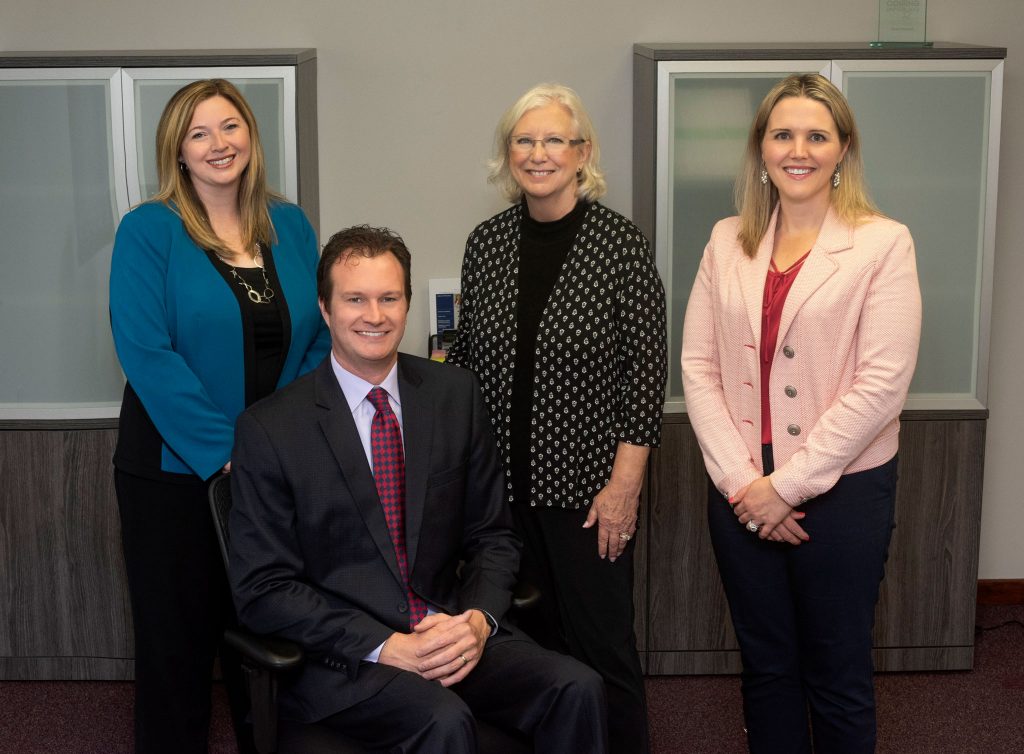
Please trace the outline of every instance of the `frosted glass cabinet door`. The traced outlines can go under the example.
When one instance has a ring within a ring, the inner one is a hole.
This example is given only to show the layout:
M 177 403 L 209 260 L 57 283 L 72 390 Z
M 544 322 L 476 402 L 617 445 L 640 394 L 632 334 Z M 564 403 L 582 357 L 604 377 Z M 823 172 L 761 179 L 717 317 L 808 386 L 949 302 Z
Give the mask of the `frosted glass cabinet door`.
M 107 287 L 113 236 L 120 215 L 127 209 L 123 170 L 121 153 L 120 92 L 115 69 L 91 68 L 78 71 L 63 69 L 0 69 L 0 217 L 0 256 L 4 267 L 0 279 L 0 355 L 0 417 L 19 418 L 19 410 L 44 418 L 58 396 L 60 417 L 116 415 L 124 385 L 109 333 Z
M 1000 101 L 1002 61 L 989 60 L 949 61 L 852 61 L 836 61 L 832 80 L 846 92 L 861 130 L 866 174 L 872 194 L 882 211 L 909 226 L 915 242 L 924 313 L 921 347 L 907 408 L 978 408 L 986 404 L 991 271 L 994 235 L 999 113 L 992 110 Z
M 268 182 L 273 190 L 284 195 L 294 202 L 298 202 L 297 166 L 294 159 L 296 139 L 295 111 L 285 105 L 295 101 L 294 68 L 270 66 L 237 68 L 167 68 L 123 69 L 123 86 L 125 99 L 128 188 L 132 205 L 143 201 L 155 194 L 158 189 L 155 140 L 159 118 L 170 97 L 182 86 L 192 81 L 214 77 L 228 79 L 237 86 L 253 110 L 258 125 L 266 159 Z
M 688 299 L 710 231 L 717 220 L 736 214 L 732 190 L 743 155 L 747 134 L 758 105 L 774 84 L 794 72 L 828 72 L 829 61 L 792 61 L 724 62 L 682 61 L 662 62 L 659 66 L 658 153 L 656 259 L 666 285 L 668 310 L 669 376 L 667 407 L 682 403 L 680 360 L 682 324 Z

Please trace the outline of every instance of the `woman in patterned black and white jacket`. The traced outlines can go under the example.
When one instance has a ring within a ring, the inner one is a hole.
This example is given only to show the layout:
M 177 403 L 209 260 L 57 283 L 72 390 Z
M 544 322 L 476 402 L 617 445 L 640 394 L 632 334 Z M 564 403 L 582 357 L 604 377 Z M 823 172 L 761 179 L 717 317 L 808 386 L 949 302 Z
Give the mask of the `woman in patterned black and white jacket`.
M 507 493 L 524 546 L 520 578 L 541 588 L 541 606 L 523 619 L 522 627 L 544 646 L 567 652 L 603 674 L 608 692 L 611 751 L 647 751 L 646 707 L 633 627 L 633 546 L 641 482 L 651 447 L 659 443 L 666 368 L 665 300 L 663 287 L 644 236 L 630 221 L 595 201 L 606 192 L 596 134 L 576 92 L 552 83 L 531 88 L 504 114 L 497 128 L 490 178 L 515 205 L 478 226 L 468 239 L 462 270 L 462 301 L 458 336 L 447 361 L 473 370 L 481 381 L 507 477 Z

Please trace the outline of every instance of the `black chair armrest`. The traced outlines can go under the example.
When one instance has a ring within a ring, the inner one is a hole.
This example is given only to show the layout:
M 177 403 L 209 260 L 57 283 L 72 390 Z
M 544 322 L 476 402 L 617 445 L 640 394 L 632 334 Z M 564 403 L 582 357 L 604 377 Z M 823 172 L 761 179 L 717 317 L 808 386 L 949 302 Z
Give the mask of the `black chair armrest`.
M 230 628 L 225 631 L 225 641 L 249 660 L 260 667 L 276 673 L 295 668 L 302 664 L 304 657 L 302 649 L 295 643 L 278 637 L 258 635 L 241 628 Z
M 513 589 L 512 607 L 517 611 L 528 610 L 532 608 L 539 602 L 541 595 L 539 588 L 530 583 L 521 581 L 516 583 Z

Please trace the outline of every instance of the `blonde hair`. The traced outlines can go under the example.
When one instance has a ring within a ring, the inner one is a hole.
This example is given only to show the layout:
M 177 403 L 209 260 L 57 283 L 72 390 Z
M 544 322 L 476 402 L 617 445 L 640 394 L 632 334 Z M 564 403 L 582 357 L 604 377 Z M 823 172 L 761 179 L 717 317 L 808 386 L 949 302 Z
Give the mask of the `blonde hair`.
M 267 187 L 265 160 L 256 121 L 251 108 L 235 85 L 223 79 L 210 79 L 192 82 L 179 89 L 167 103 L 158 124 L 156 141 L 159 190 L 150 201 L 166 203 L 180 216 L 188 234 L 198 246 L 229 258 L 235 254 L 214 232 L 205 208 L 180 160 L 181 147 L 192 121 L 196 107 L 202 102 L 216 96 L 223 97 L 235 107 L 248 128 L 250 141 L 250 160 L 242 174 L 238 197 L 242 242 L 245 248 L 252 249 L 256 243 L 272 244 L 276 239 L 269 213 L 269 201 L 278 198 Z
M 517 202 L 522 199 L 524 192 L 512 175 L 509 165 L 509 141 L 516 125 L 527 111 L 554 103 L 564 107 L 570 114 L 576 134 L 568 137 L 583 139 L 591 146 L 590 158 L 582 165 L 575 196 L 590 202 L 596 201 L 606 193 L 606 182 L 600 166 L 600 150 L 596 132 L 579 96 L 572 88 L 556 83 L 537 84 L 520 97 L 504 114 L 497 125 L 494 141 L 493 156 L 489 163 L 489 182 L 495 185 L 509 202 Z
M 779 199 L 778 191 L 771 181 L 762 184 L 760 178 L 762 166 L 761 146 L 771 113 L 780 100 L 790 97 L 804 97 L 820 103 L 828 109 L 836 126 L 841 143 L 848 148 L 840 164 L 841 178 L 839 187 L 832 189 L 831 205 L 841 219 L 854 226 L 871 216 L 881 214 L 870 197 L 865 183 L 859 136 L 853 113 L 844 95 L 829 81 L 819 74 L 800 74 L 787 77 L 773 87 L 761 103 L 750 129 L 743 162 L 736 180 L 734 195 L 740 218 L 739 240 L 745 253 L 752 259 L 769 225 L 772 213 Z

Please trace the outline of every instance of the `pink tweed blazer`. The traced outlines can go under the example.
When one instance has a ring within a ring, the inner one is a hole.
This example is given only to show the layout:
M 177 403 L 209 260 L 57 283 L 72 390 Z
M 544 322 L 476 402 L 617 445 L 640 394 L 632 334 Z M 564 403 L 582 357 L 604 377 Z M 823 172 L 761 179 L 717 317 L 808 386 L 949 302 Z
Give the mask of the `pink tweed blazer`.
M 818 236 L 785 302 L 769 386 L 775 471 L 769 478 L 777 493 L 793 506 L 828 491 L 842 474 L 874 468 L 897 453 L 900 414 L 916 362 L 921 326 L 921 302 L 912 237 L 904 225 L 878 216 L 857 227 L 846 226 L 830 208 Z M 686 311 L 681 357 L 686 407 L 714 484 L 727 497 L 762 475 L 761 453 L 759 349 L 762 299 L 778 213 L 777 209 L 755 258 L 746 257 L 738 241 L 739 219 L 733 216 L 716 224 L 704 254 Z

